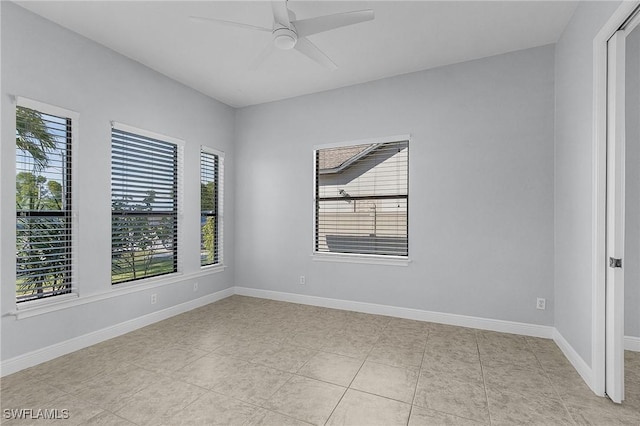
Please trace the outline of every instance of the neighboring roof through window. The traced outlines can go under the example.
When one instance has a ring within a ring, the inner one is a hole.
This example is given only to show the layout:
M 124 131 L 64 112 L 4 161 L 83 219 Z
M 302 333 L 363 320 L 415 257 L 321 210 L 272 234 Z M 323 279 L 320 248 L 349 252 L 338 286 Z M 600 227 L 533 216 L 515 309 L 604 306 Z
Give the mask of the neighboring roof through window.
M 361 158 L 367 155 L 374 150 L 381 144 L 368 144 L 326 149 L 323 150 L 323 155 L 319 158 L 318 173 L 321 174 L 339 173 Z

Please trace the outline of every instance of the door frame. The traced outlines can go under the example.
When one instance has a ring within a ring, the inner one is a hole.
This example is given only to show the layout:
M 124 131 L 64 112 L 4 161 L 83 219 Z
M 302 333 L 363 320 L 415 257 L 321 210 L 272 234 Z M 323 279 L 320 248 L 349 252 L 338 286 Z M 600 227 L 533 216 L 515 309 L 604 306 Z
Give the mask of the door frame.
M 607 174 L 606 255 L 608 260 L 622 259 L 622 263 L 619 267 L 610 265 L 606 268 L 605 349 L 605 392 L 613 402 L 620 403 L 624 400 L 624 276 L 625 206 L 625 156 L 626 140 L 625 111 L 626 31 L 620 29 L 608 40 L 607 135 Z
M 590 386 L 597 395 L 604 396 L 606 385 L 606 273 L 608 267 L 607 263 L 606 238 L 606 213 L 607 205 L 606 201 L 607 185 L 607 87 L 608 41 L 625 22 L 639 5 L 640 1 L 624 1 L 616 10 L 594 38 L 593 47 L 593 72 L 594 86 L 593 107 L 592 182 L 592 325 L 592 350 L 591 377 Z

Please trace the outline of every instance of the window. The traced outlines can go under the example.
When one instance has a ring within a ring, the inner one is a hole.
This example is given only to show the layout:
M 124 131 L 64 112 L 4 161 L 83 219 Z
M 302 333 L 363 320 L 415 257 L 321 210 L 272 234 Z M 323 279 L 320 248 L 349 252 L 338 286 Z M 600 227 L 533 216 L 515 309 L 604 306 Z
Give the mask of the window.
M 112 269 L 111 276 L 112 284 L 116 284 L 177 272 L 178 268 L 178 146 L 174 143 L 140 134 L 141 132 L 118 125 L 112 128 L 112 171 L 111 175 L 112 209 Z
M 400 141 L 360 144 L 315 150 L 315 253 L 343 253 L 367 255 L 400 256 L 408 257 L 408 140 Z
M 72 118 L 50 114 L 41 110 L 57 110 L 57 108 L 19 100 L 16 112 L 16 301 L 21 302 L 65 294 L 72 292 L 72 230 L 73 226 L 72 203 Z M 24 104 L 37 105 L 32 109 Z
M 201 151 L 200 164 L 200 205 L 201 213 L 200 217 L 201 233 L 201 266 L 206 266 L 220 264 L 222 263 L 221 249 L 222 249 L 222 224 L 221 215 L 222 185 L 223 155 L 203 147 Z

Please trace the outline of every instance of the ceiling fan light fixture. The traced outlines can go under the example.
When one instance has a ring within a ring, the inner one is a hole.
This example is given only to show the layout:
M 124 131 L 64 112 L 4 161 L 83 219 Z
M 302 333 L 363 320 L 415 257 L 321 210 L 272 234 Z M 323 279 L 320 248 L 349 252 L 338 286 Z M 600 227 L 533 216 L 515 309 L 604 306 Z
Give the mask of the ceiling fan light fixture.
M 297 42 L 297 34 L 292 30 L 288 28 L 279 28 L 273 31 L 274 43 L 276 47 L 282 50 L 288 50 L 293 49 Z

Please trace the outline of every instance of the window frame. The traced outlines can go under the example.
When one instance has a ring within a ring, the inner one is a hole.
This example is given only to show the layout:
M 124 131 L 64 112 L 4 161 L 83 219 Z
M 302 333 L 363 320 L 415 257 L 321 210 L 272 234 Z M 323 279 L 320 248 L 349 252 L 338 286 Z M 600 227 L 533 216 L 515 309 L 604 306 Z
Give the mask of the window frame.
M 218 184 L 216 188 L 216 200 L 213 201 L 217 207 L 215 216 L 216 218 L 216 230 L 218 243 L 217 247 L 218 251 L 216 254 L 217 262 L 204 265 L 200 261 L 200 270 L 209 270 L 215 268 L 219 268 L 224 266 L 224 182 L 224 152 L 218 150 L 201 144 L 200 150 L 199 173 L 199 181 L 201 184 L 202 168 L 202 154 L 205 153 L 217 156 L 217 178 Z M 202 208 L 200 203 L 199 217 L 202 218 Z M 200 229 L 200 243 L 199 248 L 202 244 L 202 232 Z M 201 201 L 201 197 L 198 199 Z
M 113 165 L 112 161 L 113 139 L 113 129 L 133 134 L 141 137 L 153 139 L 172 144 L 176 146 L 177 164 L 176 177 L 177 181 L 176 186 L 176 216 L 175 259 L 176 267 L 174 271 L 150 276 L 116 282 L 113 282 L 113 272 L 110 273 L 110 287 L 113 289 L 119 289 L 125 287 L 130 287 L 150 285 L 156 282 L 163 282 L 174 277 L 183 275 L 184 238 L 182 234 L 183 226 L 183 205 L 184 193 L 183 189 L 184 163 L 184 148 L 186 144 L 184 140 L 158 133 L 115 121 L 112 120 L 110 130 L 110 157 L 111 165 L 110 177 L 113 177 Z M 113 213 L 111 210 L 111 217 L 110 224 L 113 225 Z M 110 253 L 113 254 L 113 241 L 112 239 Z M 114 201 L 112 191 L 110 197 L 110 202 Z
M 79 294 L 77 279 L 78 255 L 78 186 L 77 181 L 78 169 L 79 113 L 71 110 L 32 99 L 20 96 L 12 97 L 13 103 L 14 136 L 17 131 L 17 107 L 30 109 L 44 114 L 66 119 L 71 121 L 70 126 L 71 135 L 68 137 L 67 150 L 71 152 L 71 160 L 67 162 L 66 168 L 70 173 L 70 184 L 65 194 L 71 207 L 66 213 L 69 220 L 68 228 L 71 234 L 69 252 L 69 290 L 63 293 L 29 299 L 21 301 L 17 301 L 17 273 L 14 268 L 14 301 L 17 311 L 59 303 L 70 298 L 77 298 Z M 15 189 L 17 166 L 14 159 L 13 166 L 13 176 L 14 182 L 13 186 Z M 17 241 L 17 231 L 13 227 L 13 240 Z M 16 210 L 16 221 L 19 216 Z
M 345 141 L 315 145 L 313 146 L 312 167 L 313 174 L 312 201 L 312 224 L 311 237 L 312 251 L 311 256 L 313 261 L 328 262 L 355 263 L 400 266 L 408 266 L 411 262 L 411 248 L 409 235 L 411 227 L 410 222 L 409 200 L 410 190 L 410 154 L 407 159 L 407 256 L 371 254 L 328 252 L 321 252 L 317 250 L 317 213 L 316 209 L 318 198 L 317 187 L 317 152 L 324 149 L 339 148 L 358 145 L 392 143 L 406 141 L 408 146 L 412 146 L 412 138 L 410 134 L 397 135 L 365 139 Z

